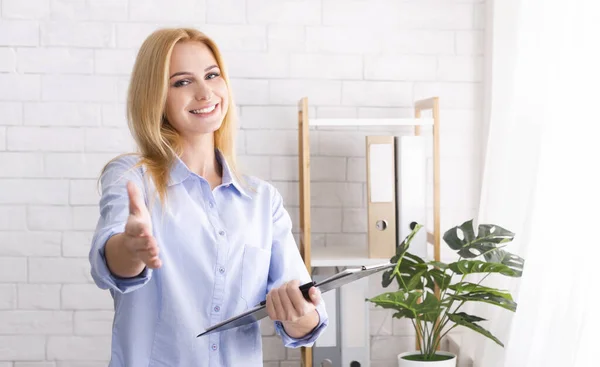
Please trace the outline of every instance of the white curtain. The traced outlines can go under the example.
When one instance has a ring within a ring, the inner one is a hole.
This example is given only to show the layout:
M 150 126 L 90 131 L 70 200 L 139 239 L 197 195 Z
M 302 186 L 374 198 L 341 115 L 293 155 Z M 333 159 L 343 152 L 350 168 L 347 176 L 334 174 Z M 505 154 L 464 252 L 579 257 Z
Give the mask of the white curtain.
M 464 311 L 489 319 L 481 324 L 505 343 L 505 349 L 481 335 L 468 331 L 463 337 L 460 350 L 473 357 L 476 367 L 600 367 L 600 324 L 598 320 L 600 275 L 600 169 L 600 2 L 596 0 L 496 0 L 488 3 L 487 21 L 488 67 L 486 71 L 486 144 L 478 222 L 500 225 L 516 233 L 515 241 L 505 249 L 526 258 L 523 278 L 489 277 L 485 284 L 511 291 L 518 304 L 517 313 L 481 304 L 470 304 Z

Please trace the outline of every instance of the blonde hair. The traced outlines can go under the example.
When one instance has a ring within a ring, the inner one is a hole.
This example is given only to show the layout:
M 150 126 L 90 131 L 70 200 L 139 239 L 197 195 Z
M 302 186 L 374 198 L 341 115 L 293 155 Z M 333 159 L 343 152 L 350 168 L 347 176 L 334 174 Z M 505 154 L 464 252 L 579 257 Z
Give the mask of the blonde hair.
M 215 148 L 221 151 L 229 166 L 233 176 L 237 178 L 237 168 L 235 152 L 235 138 L 236 128 L 235 107 L 227 71 L 221 54 L 215 42 L 202 32 L 189 28 L 163 28 L 155 31 L 147 37 L 141 46 L 134 65 L 128 92 L 127 105 L 128 126 L 137 144 L 141 158 L 136 167 L 145 166 L 153 181 L 160 200 L 163 206 L 166 200 L 170 169 L 176 158 L 182 154 L 182 145 L 181 136 L 167 121 L 165 112 L 169 79 L 170 58 L 175 45 L 180 42 L 202 42 L 212 51 L 228 89 L 229 105 L 220 128 L 214 132 Z

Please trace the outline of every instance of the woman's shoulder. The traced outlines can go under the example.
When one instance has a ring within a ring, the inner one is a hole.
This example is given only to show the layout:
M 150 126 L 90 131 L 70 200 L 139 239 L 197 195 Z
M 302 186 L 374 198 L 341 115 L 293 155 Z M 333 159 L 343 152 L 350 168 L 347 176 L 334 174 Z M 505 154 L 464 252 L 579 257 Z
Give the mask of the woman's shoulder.
M 117 156 L 108 161 L 105 165 L 102 170 L 102 176 L 112 176 L 112 177 L 125 175 L 132 176 L 137 176 L 141 177 L 143 174 L 143 170 L 139 163 L 141 159 L 139 155 L 135 153 L 126 153 Z

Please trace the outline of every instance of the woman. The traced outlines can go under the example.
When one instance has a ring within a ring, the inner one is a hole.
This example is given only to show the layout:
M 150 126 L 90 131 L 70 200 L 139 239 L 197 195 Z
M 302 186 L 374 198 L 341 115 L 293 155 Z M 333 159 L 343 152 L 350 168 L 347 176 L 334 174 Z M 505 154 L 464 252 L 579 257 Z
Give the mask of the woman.
M 252 177 L 243 178 L 236 171 L 234 155 L 234 107 L 229 83 L 220 52 L 214 42 L 200 32 L 190 29 L 163 29 L 151 34 L 141 47 L 132 74 L 128 98 L 128 121 L 141 153 L 121 156 L 108 163 L 101 175 L 100 217 L 92 242 L 90 257 L 92 277 L 99 288 L 109 289 L 114 299 L 115 309 L 110 367 L 195 366 L 262 366 L 261 337 L 257 323 L 195 338 L 200 332 L 265 300 L 269 316 L 275 323 L 277 332 L 287 347 L 310 346 L 325 329 L 328 319 L 318 288 L 310 288 L 311 302 L 305 300 L 297 287 L 310 280 L 291 232 L 291 220 L 283 206 L 281 194 L 271 184 Z

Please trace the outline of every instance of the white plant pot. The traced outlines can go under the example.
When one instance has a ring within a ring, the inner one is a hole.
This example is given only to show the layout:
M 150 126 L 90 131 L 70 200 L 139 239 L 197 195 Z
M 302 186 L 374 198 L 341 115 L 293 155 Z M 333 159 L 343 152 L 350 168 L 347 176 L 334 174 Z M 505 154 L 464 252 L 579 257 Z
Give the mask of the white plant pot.
M 415 361 L 403 359 L 404 356 L 419 354 L 419 352 L 409 352 L 403 353 L 398 355 L 398 366 L 401 367 L 457 367 L 457 360 L 456 356 L 452 353 L 442 351 L 438 351 L 436 354 L 449 356 L 453 357 L 451 359 L 440 361 Z

